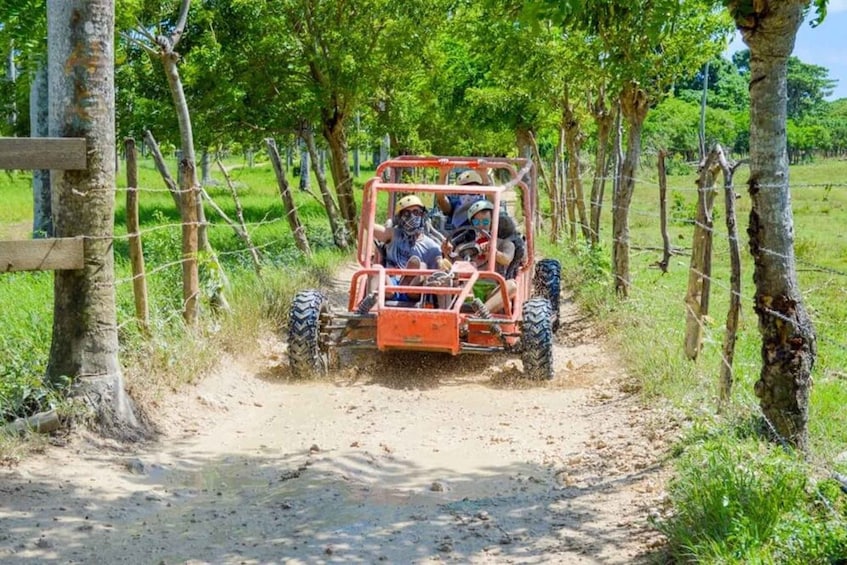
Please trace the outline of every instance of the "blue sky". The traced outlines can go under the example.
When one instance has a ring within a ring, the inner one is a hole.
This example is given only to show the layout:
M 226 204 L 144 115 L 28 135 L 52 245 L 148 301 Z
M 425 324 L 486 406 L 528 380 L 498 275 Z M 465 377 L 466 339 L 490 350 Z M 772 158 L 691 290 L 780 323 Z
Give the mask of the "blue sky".
M 830 99 L 847 98 L 847 0 L 829 0 L 827 17 L 822 24 L 815 28 L 811 27 L 807 21 L 802 24 L 797 36 L 793 54 L 804 62 L 821 66 L 828 68 L 830 78 L 837 79 L 838 83 Z M 746 48 L 737 33 L 736 37 L 731 44 L 729 50 L 731 52 Z

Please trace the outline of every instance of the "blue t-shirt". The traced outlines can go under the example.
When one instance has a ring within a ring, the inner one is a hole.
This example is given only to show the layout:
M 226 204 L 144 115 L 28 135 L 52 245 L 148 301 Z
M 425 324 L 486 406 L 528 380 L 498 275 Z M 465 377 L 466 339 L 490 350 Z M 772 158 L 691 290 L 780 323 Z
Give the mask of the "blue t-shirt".
M 405 267 L 408 261 L 412 256 L 416 256 L 420 258 L 423 265 L 430 269 L 438 269 L 438 261 L 441 257 L 442 253 L 440 244 L 426 234 L 421 234 L 413 243 L 407 238 L 395 231 L 395 235 L 387 245 L 386 254 L 387 267 L 400 268 Z
M 448 201 L 451 207 L 450 223 L 453 230 L 469 224 L 467 213 L 472 204 L 484 198 L 481 194 L 461 194 L 459 195 L 448 195 Z

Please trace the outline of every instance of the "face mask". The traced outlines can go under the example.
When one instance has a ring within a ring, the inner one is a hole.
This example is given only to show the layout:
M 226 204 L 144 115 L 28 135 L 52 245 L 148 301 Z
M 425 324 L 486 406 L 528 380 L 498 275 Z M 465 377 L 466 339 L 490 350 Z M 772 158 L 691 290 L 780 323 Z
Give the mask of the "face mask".
M 423 214 L 416 210 L 412 211 L 404 210 L 399 216 L 399 228 L 408 236 L 413 236 L 418 234 L 423 228 L 424 219 Z

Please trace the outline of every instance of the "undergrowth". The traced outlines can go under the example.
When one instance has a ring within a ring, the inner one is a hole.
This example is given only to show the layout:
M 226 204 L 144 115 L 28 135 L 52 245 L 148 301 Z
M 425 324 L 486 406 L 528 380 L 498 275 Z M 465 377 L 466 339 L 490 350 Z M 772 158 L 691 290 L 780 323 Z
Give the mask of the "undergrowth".
M 793 196 L 799 283 L 818 336 L 818 353 L 809 408 L 809 451 L 801 455 L 769 440 L 753 387 L 761 369 L 761 339 L 750 299 L 753 295 L 752 265 L 742 240 L 742 305 L 733 364 L 733 386 L 729 404 L 718 414 L 717 392 L 729 296 L 729 271 L 726 233 L 715 232 L 710 315 L 703 320 L 703 344 L 695 361 L 683 353 L 686 314 L 684 300 L 687 284 L 696 189 L 683 189 L 671 191 L 670 239 L 673 252 L 667 273 L 656 268 L 662 250 L 654 194 L 646 186 L 634 196 L 631 225 L 630 290 L 626 298 L 615 297 L 608 243 L 593 250 L 582 244 L 542 245 L 544 254 L 562 260 L 562 284 L 583 310 L 591 313 L 624 359 L 645 403 L 660 402 L 672 408 L 688 431 L 669 451 L 674 474 L 668 490 L 668 512 L 654 524 L 667 538 L 667 544 L 657 561 L 685 563 L 847 564 L 847 487 L 831 477 L 847 475 L 847 391 L 843 368 L 847 362 L 847 308 L 843 299 L 847 252 L 838 219 L 830 212 L 847 206 L 847 192 L 817 188 L 824 170 L 828 179 L 845 175 L 845 163 L 824 162 L 820 167 L 792 168 Z M 742 239 L 749 202 L 742 194 L 737 202 L 738 228 Z M 671 186 L 694 184 L 692 179 L 671 178 Z

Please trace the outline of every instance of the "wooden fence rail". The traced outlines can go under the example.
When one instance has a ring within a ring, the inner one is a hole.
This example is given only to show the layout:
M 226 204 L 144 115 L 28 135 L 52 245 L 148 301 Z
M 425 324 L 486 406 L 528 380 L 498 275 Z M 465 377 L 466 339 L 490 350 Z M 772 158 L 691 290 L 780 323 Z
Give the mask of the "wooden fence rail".
M 85 138 L 0 138 L 0 169 L 13 170 L 19 169 L 28 170 L 79 170 L 87 167 L 86 142 Z M 83 238 L 53 238 L 49 239 L 0 241 L 0 273 L 5 272 L 32 270 L 74 270 L 84 268 Z

